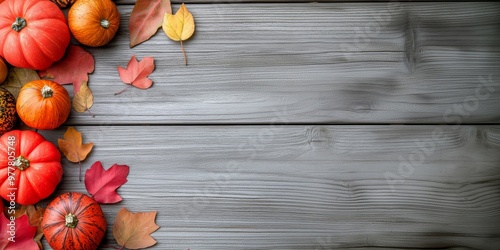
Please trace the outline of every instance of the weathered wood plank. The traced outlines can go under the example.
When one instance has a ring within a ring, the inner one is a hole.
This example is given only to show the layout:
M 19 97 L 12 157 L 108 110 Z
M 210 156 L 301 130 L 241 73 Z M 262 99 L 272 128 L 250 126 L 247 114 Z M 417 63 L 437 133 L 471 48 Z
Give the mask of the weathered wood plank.
M 429 0 L 367 0 L 319 0 L 315 1 L 305 0 L 230 0 L 187 0 L 183 1 L 177 0 L 170 1 L 175 4 L 188 3 L 190 4 L 195 3 L 202 3 L 206 4 L 221 3 L 233 4 L 244 3 L 297 3 L 320 2 L 333 2 L 331 3 L 340 2 L 342 3 L 347 2 L 359 2 L 363 3 L 368 2 L 391 2 L 395 3 L 404 2 L 433 2 Z M 114 2 L 118 5 L 131 5 L 135 4 L 136 0 L 115 0 Z M 440 0 L 440 2 L 470 2 L 470 0 Z M 482 2 L 492 2 L 495 0 L 486 0 Z
M 118 190 L 124 199 L 120 204 L 103 206 L 111 228 L 115 214 L 122 206 L 137 211 L 158 210 L 157 223 L 162 227 L 152 235 L 159 241 L 155 249 L 322 249 L 367 248 L 497 249 L 500 244 L 500 133 L 500 126 L 219 126 L 80 126 L 85 141 L 94 141 L 95 149 L 83 164 L 84 170 L 98 159 L 107 167 L 115 163 L 128 164 L 131 168 L 128 182 Z M 77 165 L 64 161 L 65 175 L 57 193 L 68 191 L 85 191 L 84 184 L 79 182 Z M 55 131 L 42 131 L 50 140 L 55 141 L 65 132 L 62 128 Z M 111 234 L 109 230 L 104 244 L 114 245 Z
M 105 48 L 88 48 L 96 58 L 96 70 L 90 77 L 90 85 L 95 95 L 95 104 L 91 111 L 97 116 L 93 119 L 87 114 L 72 114 L 69 124 L 175 124 L 274 123 L 278 112 L 284 123 L 499 123 L 500 84 L 498 72 L 500 64 L 500 5 L 496 3 L 399 3 L 395 6 L 388 3 L 330 3 L 310 3 L 306 4 L 193 4 L 189 6 L 196 19 L 197 29 L 194 37 L 185 43 L 189 66 L 184 66 L 179 44 L 171 41 L 160 30 L 151 40 L 132 49 L 128 47 L 128 19 L 132 5 L 120 6 L 123 22 L 116 39 Z M 150 77 L 156 82 L 151 90 L 130 89 L 118 96 L 112 95 L 126 86 L 119 79 L 116 66 L 125 66 L 133 53 L 140 59 L 145 56 L 156 56 L 156 70 Z

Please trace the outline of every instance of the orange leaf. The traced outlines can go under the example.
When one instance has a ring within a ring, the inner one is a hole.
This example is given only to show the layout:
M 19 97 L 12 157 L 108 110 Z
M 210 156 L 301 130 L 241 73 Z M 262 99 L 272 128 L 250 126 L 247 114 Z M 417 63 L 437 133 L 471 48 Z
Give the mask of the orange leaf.
M 72 127 L 69 127 L 64 135 L 64 139 L 58 139 L 59 148 L 68 160 L 75 163 L 78 163 L 84 160 L 90 152 L 92 150 L 93 144 L 92 142 L 84 144 L 82 144 L 82 138 L 81 133 L 76 130 Z
M 163 18 L 165 13 L 172 13 L 170 0 L 137 0 L 131 13 L 130 18 L 129 24 L 130 40 L 130 47 L 133 47 L 147 40 L 151 37 L 157 32 L 158 28 L 162 26 Z
M 31 205 L 27 206 L 25 211 L 28 216 L 30 225 L 33 226 L 37 226 L 37 231 L 35 235 L 34 240 L 36 242 L 39 247 L 43 247 L 41 240 L 43 236 L 43 228 L 41 224 L 42 220 L 45 209 L 46 208 L 36 207 L 34 205 Z
M 194 19 L 191 13 L 189 12 L 184 3 L 183 3 L 178 11 L 173 15 L 169 13 L 165 13 L 163 22 L 162 27 L 166 35 L 172 40 L 176 41 L 180 41 L 181 49 L 183 53 L 185 65 L 187 65 L 187 59 L 186 55 L 182 41 L 189 39 L 194 33 L 195 27 Z
M 141 212 L 133 213 L 123 207 L 117 214 L 113 228 L 113 236 L 119 245 L 128 249 L 137 249 L 150 247 L 156 244 L 156 240 L 149 235 L 160 227 L 155 223 L 156 211 L 148 212 Z

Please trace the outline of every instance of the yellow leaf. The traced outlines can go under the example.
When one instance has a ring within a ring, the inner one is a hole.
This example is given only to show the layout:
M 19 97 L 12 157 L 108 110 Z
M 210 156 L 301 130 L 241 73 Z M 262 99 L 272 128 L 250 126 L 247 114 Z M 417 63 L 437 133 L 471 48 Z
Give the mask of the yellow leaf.
M 173 15 L 169 13 L 165 13 L 163 22 L 162 27 L 166 35 L 172 40 L 180 42 L 182 51 L 184 55 L 184 61 L 187 66 L 187 60 L 185 52 L 182 41 L 189 39 L 194 33 L 195 27 L 194 19 L 191 13 L 189 12 L 184 3 L 183 3 L 178 11 Z
M 93 148 L 93 143 L 82 144 L 82 138 L 81 133 L 72 127 L 69 127 L 64 135 L 64 139 L 58 139 L 59 148 L 68 160 L 75 163 L 83 161 Z
M 78 112 L 84 112 L 90 109 L 92 106 L 94 102 L 94 98 L 92 93 L 86 82 L 85 82 L 81 85 L 80 89 L 75 95 L 73 99 L 73 108 Z

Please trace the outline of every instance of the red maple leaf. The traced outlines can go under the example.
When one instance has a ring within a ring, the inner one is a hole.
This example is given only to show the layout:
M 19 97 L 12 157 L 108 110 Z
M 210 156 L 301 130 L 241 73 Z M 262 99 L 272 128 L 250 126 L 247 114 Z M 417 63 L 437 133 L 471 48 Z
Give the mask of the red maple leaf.
M 74 45 L 70 45 L 65 55 L 62 59 L 51 66 L 51 67 L 44 71 L 39 72 L 40 77 L 46 77 L 53 78 L 54 81 L 60 84 L 73 84 L 75 94 L 80 90 L 81 83 L 88 82 L 88 74 L 94 72 L 94 60 L 93 56 L 82 48 Z
M 108 170 L 104 170 L 101 162 L 97 161 L 86 171 L 85 176 L 85 185 L 88 192 L 93 196 L 94 200 L 100 203 L 104 204 L 117 203 L 123 199 L 117 194 L 116 189 L 118 188 L 127 182 L 127 178 L 129 171 L 129 167 L 126 165 L 121 165 L 115 164 L 110 168 Z
M 139 62 L 133 55 L 127 65 L 126 69 L 120 66 L 117 67 L 118 72 L 121 79 L 124 83 L 130 86 L 134 86 L 141 89 L 146 89 L 151 87 L 153 83 L 152 79 L 147 78 L 155 69 L 154 61 L 154 57 L 145 57 Z M 115 95 L 122 93 L 126 89 L 116 93 Z
M 28 216 L 25 214 L 18 218 L 13 217 L 8 218 L 4 215 L 0 215 L 0 249 L 7 250 L 14 250 L 18 249 L 29 250 L 38 250 L 39 248 L 37 244 L 34 240 L 34 237 L 37 231 L 37 226 L 32 226 L 30 225 Z

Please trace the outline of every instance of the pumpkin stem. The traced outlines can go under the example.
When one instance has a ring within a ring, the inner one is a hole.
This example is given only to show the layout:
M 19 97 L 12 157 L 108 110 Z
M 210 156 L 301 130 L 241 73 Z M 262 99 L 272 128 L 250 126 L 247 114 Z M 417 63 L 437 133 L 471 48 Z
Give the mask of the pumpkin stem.
M 65 216 L 65 226 L 69 228 L 74 228 L 76 227 L 78 223 L 78 219 L 77 218 L 74 214 L 70 213 Z
M 16 17 L 15 22 L 11 25 L 12 29 L 18 32 L 23 29 L 26 25 L 26 20 L 24 18 L 20 17 Z
M 19 156 L 19 157 L 15 159 L 14 164 L 14 166 L 18 168 L 18 169 L 22 171 L 30 167 L 30 161 L 24 157 L 23 156 Z
M 48 98 L 52 97 L 54 92 L 53 93 L 52 87 L 51 89 L 48 85 L 44 85 L 41 90 L 42 96 L 44 98 Z
M 103 28 L 107 29 L 108 27 L 109 29 L 110 23 L 108 20 L 104 19 L 100 21 L 100 24 Z

